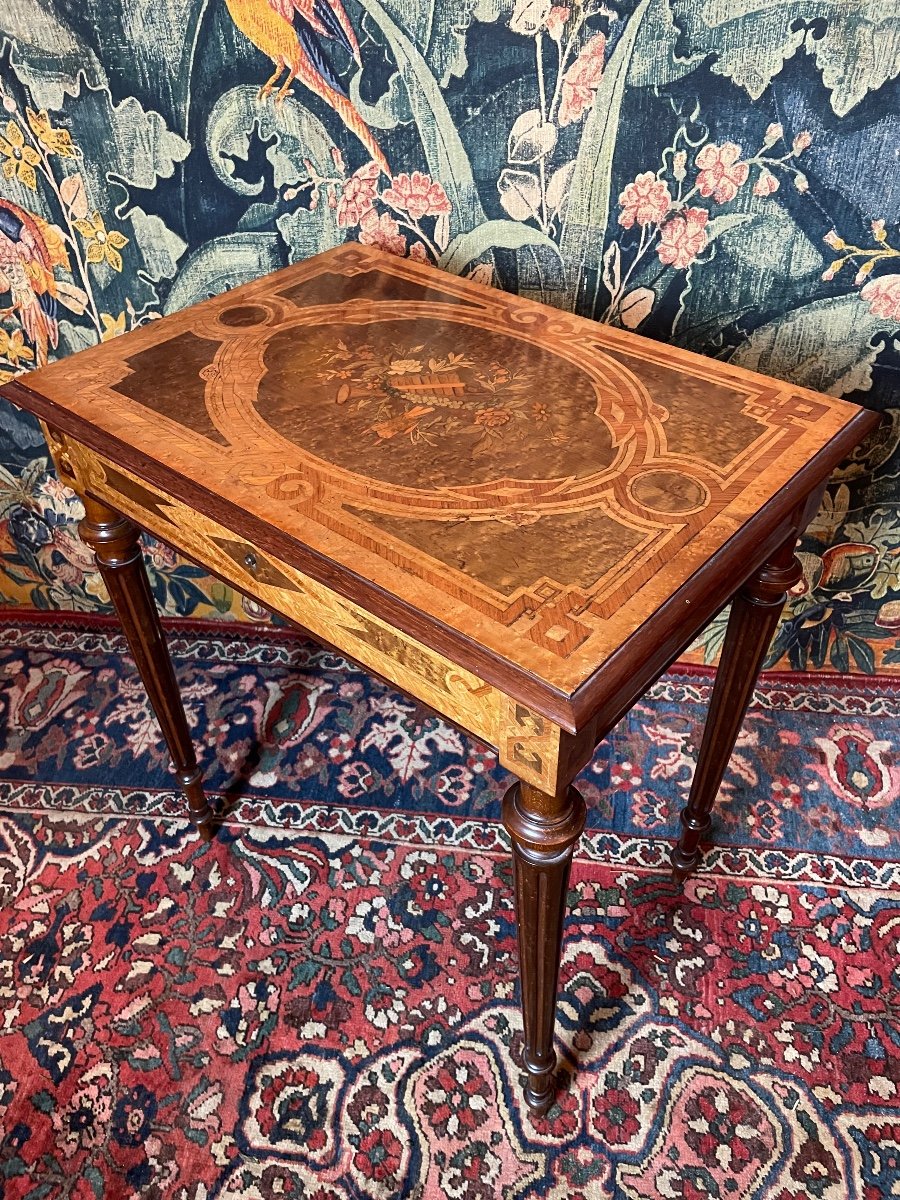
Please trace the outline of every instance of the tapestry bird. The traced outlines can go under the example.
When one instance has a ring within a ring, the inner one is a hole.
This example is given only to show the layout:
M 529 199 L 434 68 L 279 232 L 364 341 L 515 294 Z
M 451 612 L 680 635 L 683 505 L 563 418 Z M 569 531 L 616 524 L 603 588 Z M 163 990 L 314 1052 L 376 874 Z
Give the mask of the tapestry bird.
M 61 233 L 47 222 L 10 201 L 0 198 L 0 292 L 10 292 L 11 304 L 4 310 L 0 310 L 0 318 L 15 314 L 26 336 L 34 346 L 37 367 L 47 363 L 48 347 L 58 345 L 57 301 L 62 301 L 75 313 L 84 313 L 87 296 L 82 290 L 55 278 L 54 267 L 69 269 L 69 261 Z
M 325 55 L 320 39 L 331 39 L 346 50 L 361 65 L 359 45 L 341 0 L 224 0 L 235 24 L 259 50 L 272 60 L 276 69 L 260 90 L 260 99 L 269 97 L 285 70 L 286 76 L 275 96 L 275 104 L 282 104 L 295 78 L 326 102 L 340 117 L 348 129 L 358 137 L 373 159 L 387 176 L 391 174 L 384 156 L 372 133 L 350 100 L 333 67 Z

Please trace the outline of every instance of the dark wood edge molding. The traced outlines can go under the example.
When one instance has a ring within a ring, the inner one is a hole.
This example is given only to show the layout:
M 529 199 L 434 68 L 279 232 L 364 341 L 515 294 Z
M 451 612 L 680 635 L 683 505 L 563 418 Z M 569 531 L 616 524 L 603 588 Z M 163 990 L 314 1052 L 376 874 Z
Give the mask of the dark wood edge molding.
M 225 527 L 379 617 L 477 675 L 573 734 L 598 712 L 604 696 L 619 693 L 637 698 L 660 672 L 686 647 L 766 556 L 776 535 L 797 507 L 880 421 L 880 414 L 860 408 L 843 429 L 577 689 L 570 696 L 436 618 L 417 609 L 228 500 L 89 423 L 35 391 L 21 377 L 0 388 L 0 396 L 39 417 L 92 450 L 116 462 L 183 503 L 206 514 Z M 689 628 L 685 623 L 685 610 L 690 606 L 693 615 Z M 652 656 L 645 653 L 647 642 L 655 647 Z M 639 666 L 642 685 L 634 691 Z

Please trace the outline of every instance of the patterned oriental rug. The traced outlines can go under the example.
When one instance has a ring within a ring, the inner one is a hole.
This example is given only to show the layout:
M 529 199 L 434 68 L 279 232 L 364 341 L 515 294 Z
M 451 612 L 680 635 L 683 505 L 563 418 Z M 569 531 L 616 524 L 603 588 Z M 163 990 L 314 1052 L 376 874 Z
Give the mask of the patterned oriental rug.
M 9 1199 L 146 1200 L 548 1197 L 557 1200 L 876 1200 L 900 1194 L 900 688 L 897 680 L 772 674 L 760 684 L 718 807 L 717 848 L 680 894 L 664 868 L 691 773 L 712 675 L 696 668 L 674 669 L 636 708 L 581 777 L 590 821 L 573 874 L 560 998 L 561 1097 L 545 1119 L 532 1119 L 518 1103 L 520 1043 L 510 865 L 497 811 L 507 780 L 489 751 L 333 655 L 286 631 L 172 624 L 170 639 L 210 787 L 231 814 L 214 844 L 204 847 L 188 829 L 141 688 L 113 622 L 6 614 L 0 622 L 0 898 L 0 1194 Z

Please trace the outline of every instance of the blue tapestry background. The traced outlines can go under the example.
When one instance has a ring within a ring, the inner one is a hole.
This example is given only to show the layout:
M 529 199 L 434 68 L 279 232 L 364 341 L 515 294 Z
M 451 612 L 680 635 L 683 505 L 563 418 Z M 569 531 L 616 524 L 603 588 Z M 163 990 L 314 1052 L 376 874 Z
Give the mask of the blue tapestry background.
M 0 22 L 0 305 L 0 377 L 80 348 L 353 237 L 577 311 L 863 403 L 886 414 L 881 430 L 837 475 L 802 551 L 807 576 L 770 657 L 796 667 L 872 671 L 900 663 L 900 172 L 900 15 L 893 0 L 759 0 L 750 12 L 744 0 L 650 0 L 552 5 L 546 0 L 351 0 L 231 0 L 165 0 L 139 5 L 110 0 L 6 0 Z M 47 473 L 46 449 L 34 420 L 0 406 L 0 592 L 7 603 L 80 610 L 102 607 L 106 593 L 74 531 L 78 502 Z M 157 597 L 169 613 L 264 617 L 260 610 L 155 544 L 150 562 Z M 260 49 L 263 18 L 292 42 L 300 76 L 281 104 L 257 96 L 274 66 Z M 706 634 L 702 652 L 713 657 L 723 634 L 721 621 Z M 277 23 L 278 7 L 307 13 L 311 22 Z

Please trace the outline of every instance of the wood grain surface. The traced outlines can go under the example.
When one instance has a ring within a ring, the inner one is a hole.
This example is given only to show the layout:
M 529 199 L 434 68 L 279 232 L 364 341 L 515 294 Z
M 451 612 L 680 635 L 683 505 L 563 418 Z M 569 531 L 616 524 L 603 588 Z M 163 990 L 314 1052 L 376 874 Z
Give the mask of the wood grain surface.
M 458 662 L 468 662 L 487 680 L 498 676 L 481 665 L 500 662 L 521 686 L 509 689 L 573 728 L 576 721 L 566 700 L 585 687 L 608 659 L 638 633 L 652 643 L 655 616 L 727 547 L 731 554 L 754 516 L 769 529 L 818 485 L 878 418 L 856 406 L 534 304 L 356 244 L 347 244 L 33 373 L 3 392 L 174 500 L 233 529 L 257 520 L 284 566 L 292 565 Z M 733 591 L 741 578 L 722 580 Z

